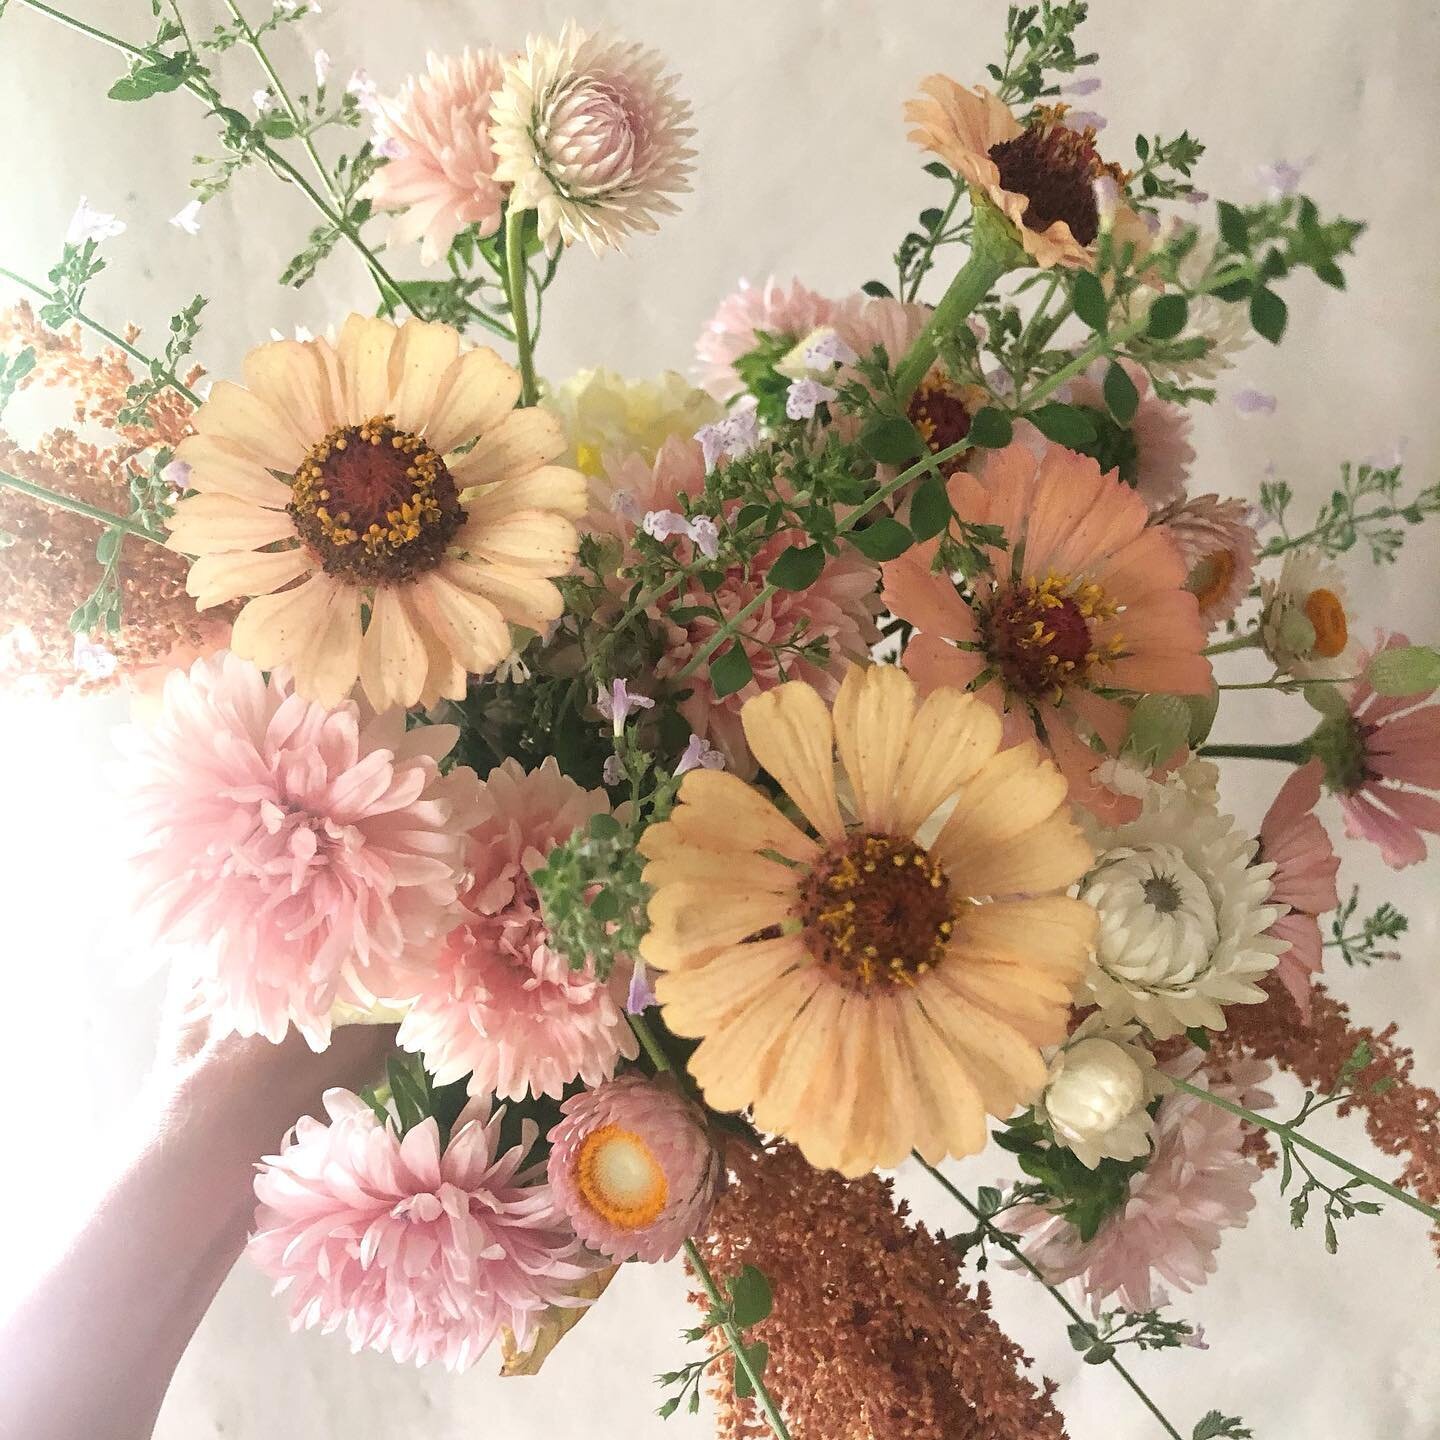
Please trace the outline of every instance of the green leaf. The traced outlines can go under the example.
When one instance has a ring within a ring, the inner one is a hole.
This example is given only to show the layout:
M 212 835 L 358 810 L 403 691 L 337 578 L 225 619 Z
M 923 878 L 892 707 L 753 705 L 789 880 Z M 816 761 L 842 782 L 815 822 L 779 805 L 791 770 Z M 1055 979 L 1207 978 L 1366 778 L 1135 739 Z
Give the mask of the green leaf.
M 712 689 L 716 698 L 723 698 L 740 690 L 753 678 L 753 671 L 747 654 L 741 642 L 734 641 L 727 651 L 712 661 L 709 672 Z
M 825 551 L 818 543 L 803 547 L 792 545 L 781 554 L 770 568 L 767 577 L 768 581 L 781 589 L 789 591 L 803 591 L 815 583 L 823 571 L 825 560 Z
M 911 547 L 915 538 L 906 527 L 891 517 L 882 517 L 865 529 L 849 532 L 849 538 L 852 544 L 870 559 L 883 562 L 896 558 Z
M 1128 425 L 1133 418 L 1139 402 L 1138 390 L 1122 365 L 1117 362 L 1112 362 L 1106 374 L 1103 384 L 1103 393 L 1107 406 L 1116 420 L 1123 425 Z
M 1010 443 L 1013 433 L 1013 426 L 1010 416 L 1005 412 L 993 406 L 986 406 L 975 415 L 966 437 L 973 446 L 984 448 L 1000 448 Z
M 1099 279 L 1089 270 L 1076 271 L 1072 293 L 1075 313 L 1092 331 L 1103 332 L 1107 325 L 1108 303 Z
M 737 531 L 743 530 L 763 519 L 769 508 L 765 505 L 754 501 L 741 507 L 733 520 L 733 529 Z
M 1218 299 L 1226 302 L 1233 303 L 1243 301 L 1252 293 L 1253 285 L 1250 280 L 1242 278 L 1219 287 L 1210 292 Z
M 1125 746 L 1150 767 L 1167 759 L 1188 743 L 1191 725 L 1191 710 L 1184 698 L 1173 694 L 1146 694 L 1139 699 L 1131 713 Z
M 600 840 L 612 840 L 618 838 L 622 832 L 622 826 L 611 814 L 601 812 L 591 817 L 588 827 L 590 837 Z
M 1335 684 L 1317 681 L 1306 684 L 1302 689 L 1302 693 L 1307 703 L 1320 714 L 1333 719 L 1344 719 L 1348 717 L 1348 705 Z
M 746 1265 L 739 1273 L 728 1281 L 734 1321 L 741 1328 L 748 1328 L 767 1318 L 771 1312 L 773 1301 L 771 1286 L 763 1272 L 753 1265 Z
M 1428 646 L 1408 646 L 1377 650 L 1367 667 L 1366 678 L 1377 693 L 1388 696 L 1401 697 L 1423 694 L 1440 686 L 1440 652 Z
M 922 211 L 919 216 L 919 224 L 928 231 L 934 232 L 943 220 L 943 213 L 941 209 L 932 207 Z
M 185 83 L 188 62 L 185 56 L 177 56 L 137 67 L 129 74 L 113 84 L 107 93 L 110 99 L 128 102 L 141 101 L 157 94 L 176 90 Z
M 1078 449 L 1093 444 L 1097 437 L 1096 423 L 1091 412 L 1082 407 L 1056 403 L 1050 403 L 1030 412 L 1025 417 L 1049 440 L 1072 449 Z
M 1147 334 L 1149 338 L 1162 341 L 1174 338 L 1183 330 L 1188 318 L 1188 302 L 1182 294 L 1163 295 L 1152 304 L 1147 323 Z
M 1189 744 L 1192 749 L 1197 748 L 1208 738 L 1218 712 L 1219 700 L 1219 689 L 1213 687 L 1207 695 L 1194 695 L 1185 697 L 1190 713 Z
M 768 1361 L 769 1353 L 768 1344 L 761 1340 L 742 1347 L 751 1367 L 757 1376 L 762 1376 Z M 747 1398 L 754 1393 L 747 1371 L 737 1362 L 735 1369 L 735 1391 L 737 1398 Z
M 1085 1363 L 1094 1365 L 1108 1362 L 1115 1355 L 1115 1346 L 1107 1342 L 1101 1342 L 1090 1348 L 1083 1357 Z
M 1203 1026 L 1193 1026 L 1186 1029 L 1185 1034 L 1192 1044 L 1202 1051 L 1207 1052 L 1211 1049 L 1211 1038 L 1209 1033 Z
M 612 890 L 602 889 L 592 899 L 589 906 L 592 916 L 603 923 L 618 919 L 620 912 L 620 902 Z
M 922 167 L 924 172 L 936 178 L 948 180 L 953 178 L 952 173 L 944 163 L 937 160 L 928 163 Z
M 953 512 L 949 499 L 946 483 L 943 477 L 937 475 L 929 478 L 917 489 L 911 501 L 909 516 L 910 529 L 917 541 L 924 541 L 942 533 L 947 529 Z
M 878 280 L 871 280 L 864 283 L 861 287 L 862 293 L 877 298 L 894 298 L 893 294 L 889 288 Z
M 1248 254 L 1250 246 L 1248 224 L 1243 213 L 1230 202 L 1220 201 L 1217 206 L 1219 228 L 1222 238 L 1231 249 Z
M 102 565 L 108 565 L 114 558 L 119 549 L 122 542 L 123 532 L 117 528 L 104 531 L 96 544 L 96 557 Z
M 1149 142 L 1143 134 L 1137 134 L 1135 141 L 1135 148 L 1137 156 L 1143 161 L 1148 158 L 1150 150 Z
M 871 457 L 883 464 L 901 465 L 921 454 L 925 443 L 913 424 L 904 416 L 881 416 L 870 421 L 862 429 L 859 436 L 860 444 Z
M 1278 344 L 1284 333 L 1288 317 L 1287 307 L 1283 299 L 1273 291 L 1263 287 L 1255 290 L 1251 297 L 1249 310 L 1251 322 L 1258 333 L 1273 344 Z

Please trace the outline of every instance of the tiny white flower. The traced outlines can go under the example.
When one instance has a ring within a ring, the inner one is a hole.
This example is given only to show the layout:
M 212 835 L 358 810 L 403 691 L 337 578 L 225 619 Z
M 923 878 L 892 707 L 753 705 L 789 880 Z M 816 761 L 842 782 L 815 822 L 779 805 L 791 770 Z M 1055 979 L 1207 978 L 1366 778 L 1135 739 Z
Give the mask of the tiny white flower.
M 1256 168 L 1256 179 L 1266 191 L 1268 198 L 1276 200 L 1295 195 L 1302 179 L 1314 160 L 1312 156 L 1304 160 L 1293 163 L 1284 159 Z
M 199 215 L 202 208 L 202 202 L 196 198 L 186 204 L 181 210 L 171 217 L 169 223 L 193 236 L 199 233 L 200 227 Z
M 374 118 L 380 114 L 381 108 L 376 84 L 364 68 L 357 68 L 352 74 L 346 86 L 347 91 L 354 96 L 360 109 Z
M 126 224 L 114 215 L 96 210 L 89 205 L 87 196 L 82 195 L 68 225 L 65 238 L 66 245 L 78 245 L 93 240 L 98 242 L 121 235 L 126 230 Z
M 322 48 L 317 48 L 313 57 L 314 70 L 317 86 L 324 87 L 333 68 L 333 63 L 328 51 Z
M 836 399 L 838 392 L 814 379 L 804 378 L 792 382 L 787 392 L 786 413 L 791 420 L 807 420 L 813 418 L 819 405 Z
M 754 406 L 739 408 L 712 424 L 702 427 L 693 437 L 701 443 L 707 473 L 712 470 L 722 457 L 738 459 L 750 454 L 759 444 L 758 418 Z
M 178 459 L 173 459 L 161 470 L 161 477 L 172 489 L 177 495 L 189 488 L 189 479 L 192 468 L 189 463 Z
M 683 515 L 671 510 L 647 511 L 641 523 L 643 532 L 656 540 L 663 541 L 676 535 L 689 535 L 689 523 Z
M 624 768 L 619 756 L 612 754 L 606 758 L 602 768 L 602 781 L 609 786 L 618 785 L 624 777 Z
M 701 736 L 692 734 L 685 750 L 677 763 L 673 773 L 678 776 L 696 768 L 713 769 L 723 769 L 725 762 L 722 752 L 710 746 Z
M 267 87 L 255 90 L 252 94 L 252 103 L 257 114 L 262 116 L 270 111 L 276 103 L 275 97 Z
M 1341 571 L 1318 550 L 1304 546 L 1287 553 L 1278 579 L 1262 581 L 1260 627 L 1262 648 L 1280 671 L 1305 680 L 1346 678 L 1354 673 L 1354 650 L 1350 643 L 1348 593 Z
M 76 670 L 91 680 L 107 679 L 114 674 L 118 666 L 117 657 L 103 645 L 92 641 L 84 635 L 76 635 L 72 655 L 72 660 Z
M 713 560 L 718 556 L 719 540 L 718 527 L 711 517 L 704 515 L 692 517 L 689 528 L 689 536 L 696 547 L 705 558 Z

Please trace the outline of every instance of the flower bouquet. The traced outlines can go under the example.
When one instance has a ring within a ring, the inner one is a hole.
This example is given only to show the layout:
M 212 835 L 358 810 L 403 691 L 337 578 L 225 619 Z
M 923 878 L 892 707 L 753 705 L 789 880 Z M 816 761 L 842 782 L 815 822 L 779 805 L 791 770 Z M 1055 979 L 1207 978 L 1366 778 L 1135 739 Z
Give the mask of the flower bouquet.
M 1049 1287 L 1078 1352 L 1117 1371 L 1163 1434 L 1204 1440 L 1252 1433 L 1222 1411 L 1172 1422 L 1139 1387 L 1118 1352 L 1204 1344 L 1168 1298 L 1202 1284 L 1266 1185 L 1335 1247 L 1341 1223 L 1384 1206 L 1440 1222 L 1439 1097 L 1416 1083 L 1399 1035 L 1357 1027 L 1319 979 L 1325 954 L 1368 964 L 1406 928 L 1396 909 L 1340 899 L 1324 794 L 1393 867 L 1419 863 L 1440 823 L 1440 652 L 1361 625 L 1352 597 L 1358 552 L 1383 565 L 1440 503 L 1393 464 L 1353 465 L 1313 523 L 1278 479 L 1251 505 L 1191 488 L 1190 418 L 1247 343 L 1276 343 L 1316 282 L 1338 288 L 1361 224 L 1323 215 L 1282 166 L 1259 203 L 1209 203 L 1190 180 L 1203 146 L 1186 132 L 1114 146 L 1070 100 L 1093 92 L 1079 3 L 1010 7 L 993 65 L 919 79 L 904 130 L 937 195 L 902 234 L 890 275 L 839 299 L 771 281 L 725 297 L 694 347 L 701 387 L 593 370 L 550 384 L 536 365 L 542 309 L 556 272 L 656 228 L 689 188 L 696 155 L 683 89 L 648 48 L 570 26 L 517 52 L 433 56 L 394 95 L 314 54 L 314 85 L 288 86 L 278 49 L 313 6 L 293 2 L 201 32 L 177 0 L 156 1 L 152 37 L 119 37 L 37 0 L 15 2 L 125 53 L 114 101 L 200 104 L 218 147 L 173 223 L 194 233 L 208 203 L 246 169 L 267 170 L 311 201 L 319 223 L 280 279 L 302 286 L 342 247 L 361 255 L 375 287 L 324 335 L 260 340 L 236 376 L 210 380 L 193 357 L 205 299 L 179 309 L 159 350 L 96 319 L 90 293 L 122 222 L 82 201 L 46 284 L 0 270 L 24 295 L 0 320 L 0 395 L 63 386 L 83 427 L 0 441 L 0 663 L 15 684 L 133 687 L 147 702 L 123 740 L 136 846 L 133 891 L 151 936 L 193 968 L 214 1024 L 324 1049 L 340 1024 L 397 1023 L 397 1051 L 372 1089 L 332 1092 L 260 1164 L 251 1250 L 293 1318 L 406 1361 L 531 1373 L 595 1306 L 620 1264 L 686 1257 L 700 1310 L 692 1356 L 659 1380 L 662 1416 L 714 1394 L 723 1436 L 1061 1436 L 1053 1394 L 987 1312 L 990 1258 Z M 1293 743 L 1209 744 L 1222 699 L 1258 687 L 1293 696 Z M 1216 760 L 1270 760 L 1274 798 L 1257 836 L 1220 811 Z M 1392 1183 L 1317 1143 L 1304 1126 L 1328 1108 L 1354 1113 L 1403 1168 Z M 957 1225 L 942 1235 L 912 1222 L 881 1172 L 911 1161 L 948 1194 Z M 942 1166 L 994 1145 L 1024 1178 L 966 1194 Z M 217 56 L 247 51 L 265 83 L 245 105 L 221 92 Z M 1298 1114 L 1280 1112 L 1266 1089 L 1277 1066 L 1306 1087 Z

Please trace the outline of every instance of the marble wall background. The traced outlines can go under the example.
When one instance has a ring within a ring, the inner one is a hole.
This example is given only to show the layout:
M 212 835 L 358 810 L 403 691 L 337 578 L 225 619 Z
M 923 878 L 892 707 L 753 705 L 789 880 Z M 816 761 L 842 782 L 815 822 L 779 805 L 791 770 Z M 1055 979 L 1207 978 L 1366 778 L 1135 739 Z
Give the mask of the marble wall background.
M 657 44 L 681 73 L 699 124 L 700 172 L 684 213 L 623 257 L 571 259 L 551 295 L 541 367 L 554 377 L 593 363 L 638 373 L 686 365 L 695 329 L 738 277 L 795 276 L 834 294 L 883 269 L 896 238 L 932 187 L 904 140 L 898 107 L 929 69 L 978 79 L 1004 18 L 997 0 L 642 5 L 634 0 L 331 0 L 275 51 L 287 73 L 308 72 L 314 45 L 391 86 L 433 49 L 520 41 L 527 29 L 556 29 L 568 14 Z M 1188 127 L 1211 146 L 1197 177 L 1212 192 L 1250 197 L 1262 162 L 1311 161 L 1306 186 L 1323 205 L 1371 222 L 1343 295 L 1301 278 L 1289 291 L 1292 333 L 1281 351 L 1253 346 L 1232 381 L 1277 395 L 1274 416 L 1243 418 L 1226 399 L 1196 422 L 1196 489 L 1253 495 L 1270 464 L 1298 490 L 1302 513 L 1329 492 L 1340 459 L 1388 453 L 1400 443 L 1416 476 L 1432 479 L 1440 446 L 1433 138 L 1440 125 L 1440 19 L 1431 0 L 1381 0 L 1362 8 L 1326 0 L 1211 0 L 1203 6 L 1100 0 L 1090 28 L 1106 87 L 1094 101 L 1116 137 Z M 311 223 L 301 200 L 261 174 L 245 174 L 190 238 L 165 222 L 185 201 L 191 154 L 207 147 L 199 112 L 183 94 L 128 108 L 105 100 L 118 58 L 14 3 L 0 21 L 0 130 L 7 138 L 0 263 L 39 277 L 51 265 L 78 193 L 129 221 L 89 304 L 114 325 L 130 317 L 153 329 L 197 289 L 211 296 L 201 353 L 220 375 L 273 326 L 323 328 L 369 297 L 360 265 L 341 255 L 303 292 L 278 289 L 274 278 Z M 111 1129 L 148 1063 L 160 987 L 121 978 L 132 949 L 117 916 L 123 886 L 108 809 L 115 702 L 45 706 L 0 699 L 6 823 L 0 836 L 6 915 L 9 1139 L 17 1182 L 0 1188 L 0 1217 L 44 1238 L 51 1191 L 83 1193 L 76 1157 Z M 1259 1437 L 1422 1439 L 1440 1434 L 1440 1371 L 1432 1336 L 1440 1283 L 1419 1219 L 1406 1211 L 1354 1224 L 1331 1259 L 1314 1230 L 1292 1235 L 1270 1179 L 1251 1225 L 1225 1240 L 1218 1279 L 1179 1308 L 1208 1329 L 1211 1351 L 1136 1358 L 1136 1372 L 1184 1432 L 1211 1406 L 1244 1415 Z M 541 1381 L 404 1372 L 381 1356 L 350 1357 L 337 1338 L 290 1337 L 260 1278 L 241 1266 L 191 1345 L 159 1424 L 160 1440 L 275 1436 L 592 1437 L 707 1434 L 705 1424 L 655 1420 L 649 1376 L 678 1363 L 686 1284 L 678 1269 L 626 1269 L 600 1313 L 558 1352 Z M 1333 986 L 1368 1023 L 1397 1015 L 1425 1070 L 1440 1071 L 1435 864 L 1392 877 L 1368 851 L 1347 854 L 1345 878 L 1411 912 L 1404 962 L 1370 974 L 1336 974 Z M 1079 1365 L 1051 1303 L 1025 1276 L 994 1275 L 997 1314 L 1060 1385 L 1075 1440 L 1129 1440 L 1157 1432 L 1107 1368 Z M 1440 630 L 1433 536 L 1383 572 L 1356 570 L 1371 617 L 1433 639 Z M 1309 728 L 1299 703 L 1257 701 L 1231 709 L 1222 738 L 1291 738 Z M 150 23 L 145 0 L 67 0 L 74 14 L 139 39 Z M 1241 764 L 1225 780 L 1236 812 L 1255 822 L 1282 777 Z M 0 1303 L 17 1289 L 39 1247 L 26 1242 L 0 1260 Z M 925 1220 L 959 1225 L 916 1176 L 900 1180 Z M 263 80 L 240 54 L 224 58 L 228 93 L 244 97 Z M 1355 1124 L 1323 1128 L 1344 1151 L 1379 1163 Z M 993 1154 L 955 1168 L 966 1184 L 985 1183 L 1001 1168 Z M 200 24 L 219 0 L 188 0 Z

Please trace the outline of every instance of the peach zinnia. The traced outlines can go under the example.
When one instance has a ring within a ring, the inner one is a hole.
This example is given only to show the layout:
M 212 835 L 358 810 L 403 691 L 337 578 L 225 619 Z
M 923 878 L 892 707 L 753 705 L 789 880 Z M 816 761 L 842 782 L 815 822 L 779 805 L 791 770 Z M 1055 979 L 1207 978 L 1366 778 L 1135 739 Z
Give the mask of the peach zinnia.
M 923 688 L 972 688 L 1005 716 L 1007 740 L 1041 737 L 1070 781 L 1072 798 L 1113 819 L 1135 807 L 1092 781 L 1093 772 L 1105 757 L 1090 745 L 1092 735 L 1116 752 L 1127 732 L 1129 709 L 1113 692 L 1203 694 L 1211 688 L 1211 664 L 1200 654 L 1206 639 L 1195 596 L 1184 589 L 1187 568 L 1173 539 L 1160 527 L 1147 527 L 1147 505 L 1112 472 L 1103 475 L 1094 460 L 1053 445 L 1039 458 L 1026 445 L 1016 444 L 988 454 L 978 477 L 959 472 L 949 480 L 949 498 L 960 522 L 999 528 L 1006 545 L 985 549 L 990 568 L 973 578 L 968 602 L 947 574 L 931 571 L 940 539 L 916 547 L 884 567 L 886 601 L 894 613 L 918 627 L 905 652 L 905 666 Z
M 913 1147 L 929 1160 L 978 1152 L 986 1144 L 986 1112 L 1002 1118 L 1039 1096 L 1047 1075 L 1039 1047 L 1063 1039 L 1073 988 L 1082 972 L 1097 921 L 1089 906 L 1058 893 L 1084 873 L 1092 854 L 1066 809 L 1064 778 L 1029 745 L 998 753 L 1002 727 L 990 707 L 950 689 L 920 700 L 908 675 L 884 666 L 849 671 L 831 712 L 810 685 L 791 681 L 750 701 L 741 714 L 750 748 L 815 833 L 799 828 L 759 791 L 726 772 L 699 770 L 686 774 L 673 816 L 643 834 L 651 927 L 640 953 L 662 973 L 655 988 L 670 1030 L 702 1041 L 688 1063 L 709 1104 L 718 1111 L 752 1109 L 756 1127 L 792 1139 L 812 1164 L 854 1175 L 898 1163 Z M 855 814 L 842 814 L 834 759 L 837 747 Z
M 245 387 L 221 380 L 194 418 L 196 432 L 176 447 L 195 493 L 178 503 L 170 523 L 172 548 L 196 556 L 186 587 L 202 609 L 251 596 L 235 622 L 231 649 L 265 669 L 287 665 L 300 693 L 323 704 L 337 704 L 359 680 L 376 710 L 464 697 L 467 673 L 486 673 L 512 653 L 510 623 L 541 631 L 562 612 L 561 597 L 551 578 L 569 570 L 579 541 L 572 521 L 585 507 L 584 477 L 548 463 L 565 449 L 560 423 L 542 409 L 514 409 L 520 376 L 488 348 L 461 351 L 459 333 L 447 326 L 411 320 L 398 328 L 386 320 L 351 315 L 334 346 L 324 339 L 262 344 L 244 360 Z

